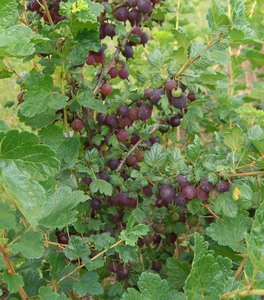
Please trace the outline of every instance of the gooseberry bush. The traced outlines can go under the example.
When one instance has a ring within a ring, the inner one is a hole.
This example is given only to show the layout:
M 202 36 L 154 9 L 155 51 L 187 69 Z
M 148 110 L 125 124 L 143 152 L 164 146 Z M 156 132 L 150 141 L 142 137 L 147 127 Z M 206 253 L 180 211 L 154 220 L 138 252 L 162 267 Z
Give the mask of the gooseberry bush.
M 264 207 L 263 199 L 264 137 L 263 87 L 261 69 L 263 61 L 263 49 L 261 39 L 260 1 L 229 1 L 225 5 L 215 0 L 208 2 L 160 0 L 95 1 L 89 0 L 0 0 L 0 79 L 15 78 L 20 90 L 16 102 L 8 103 L 5 109 L 16 105 L 19 122 L 16 129 L 12 129 L 2 120 L 0 124 L 0 267 L 1 299 L 38 299 L 42 300 L 75 299 L 147 300 L 170 299 L 262 299 L 264 292 Z M 15 61 L 26 67 L 23 72 L 17 71 Z

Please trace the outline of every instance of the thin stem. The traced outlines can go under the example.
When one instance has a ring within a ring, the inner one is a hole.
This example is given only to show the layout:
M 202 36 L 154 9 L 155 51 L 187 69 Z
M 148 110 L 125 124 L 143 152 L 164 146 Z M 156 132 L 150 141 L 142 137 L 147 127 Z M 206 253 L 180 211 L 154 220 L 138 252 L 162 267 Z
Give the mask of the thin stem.
M 191 65 L 197 60 L 201 58 L 201 55 L 197 55 L 196 57 L 192 58 L 193 59 L 187 61 L 178 72 L 175 76 L 175 79 L 178 79 L 183 74 L 185 70 L 189 68 L 190 64 Z M 222 32 L 218 34 L 218 39 L 213 42 L 212 42 L 206 46 L 206 51 L 208 50 L 215 45 L 220 43 L 221 40 L 223 36 L 228 30 L 231 27 L 229 27 Z
M 176 24 L 175 27 L 177 31 L 179 27 L 179 13 L 181 2 L 181 0 L 179 0 L 177 1 L 176 16 Z
M 8 254 L 8 250 L 1 242 L 0 245 L 0 251 L 2 254 L 2 258 L 5 266 L 9 274 L 16 275 L 15 268 L 14 270 L 13 264 Z M 26 300 L 29 299 L 29 298 L 24 289 L 22 286 L 19 286 L 18 288 L 18 292 L 22 300 Z
M 218 217 L 210 208 L 208 204 L 206 204 L 200 203 L 200 205 L 206 208 L 212 215 L 215 219 L 219 219 L 219 215 Z
M 127 153 L 123 160 L 121 162 L 116 170 L 119 171 L 121 170 L 126 160 L 136 149 L 144 140 L 142 139 L 140 139 Z M 150 134 L 154 133 L 159 127 L 159 122 L 158 124 L 154 124 L 156 125 L 151 129 Z
M 247 258 L 247 256 L 243 254 L 242 256 L 243 258 L 240 264 L 233 277 L 235 281 L 236 280 L 240 277 L 240 276 L 244 268 Z
M 229 178 L 234 177 L 246 176 L 259 175 L 264 175 L 264 171 L 255 171 L 253 172 L 246 172 L 234 174 L 229 174 L 228 176 Z
M 241 298 L 252 295 L 264 295 L 264 289 L 245 289 L 247 290 L 241 289 L 243 290 L 236 290 L 232 292 L 228 293 L 227 293 L 221 296 L 221 300 L 230 299 L 232 299 L 236 297 L 237 295 L 240 299 Z
M 49 21 L 52 26 L 54 26 L 54 23 L 50 14 L 46 0 L 42 0 L 42 3 L 44 7 L 45 14 L 46 14 Z
M 92 256 L 91 261 L 95 261 L 94 260 L 102 255 L 113 248 L 114 248 L 123 242 L 123 240 L 120 240 L 118 241 L 109 247 L 99 253 L 93 257 Z M 83 264 L 80 265 L 76 267 L 76 268 L 66 275 L 61 278 L 60 279 L 57 283 L 58 284 L 69 277 L 80 269 L 86 266 Z

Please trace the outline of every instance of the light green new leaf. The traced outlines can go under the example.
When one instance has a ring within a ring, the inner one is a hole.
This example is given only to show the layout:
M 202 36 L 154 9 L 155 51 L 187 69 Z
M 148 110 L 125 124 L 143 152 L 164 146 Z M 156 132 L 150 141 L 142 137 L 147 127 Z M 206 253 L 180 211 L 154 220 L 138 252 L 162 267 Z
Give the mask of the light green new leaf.
M 42 286 L 39 290 L 39 300 L 45 300 L 49 299 L 50 300 L 65 300 L 70 299 L 65 295 L 59 295 L 58 293 L 54 292 L 53 292 L 51 287 Z
M 224 14 L 224 9 L 222 8 L 218 2 L 219 1 L 212 0 L 212 4 L 207 16 L 207 18 L 210 28 L 214 31 L 227 26 L 231 24 L 231 22 L 226 14 Z
M 247 216 L 238 214 L 235 218 L 226 217 L 225 216 L 223 220 L 219 219 L 214 223 L 213 223 L 207 228 L 206 232 L 212 239 L 216 241 L 221 245 L 228 246 L 232 249 L 237 252 L 244 253 L 246 252 L 246 248 L 244 244 L 245 235 L 250 225 L 250 220 Z
M 249 235 L 246 239 L 247 245 L 248 255 L 252 263 L 257 270 L 264 271 L 264 225 L 263 227 L 264 221 L 264 202 L 262 202 L 255 214 L 255 216 L 251 230 L 250 234 Z
M 163 166 L 166 161 L 167 157 L 167 153 L 164 152 L 163 148 L 160 144 L 156 143 L 151 147 L 151 149 L 150 150 L 145 152 L 144 157 L 144 162 L 150 166 L 156 167 L 160 167 Z
M 241 129 L 238 127 L 236 127 L 230 130 L 231 131 L 225 132 L 223 133 L 224 139 L 224 144 L 232 150 L 237 152 L 241 151 L 242 145 L 243 144 L 242 137 L 243 134 Z
M 102 285 L 98 282 L 99 276 L 94 272 L 87 272 L 83 275 L 82 275 L 80 280 L 74 282 L 73 287 L 76 291 L 78 295 L 82 297 L 83 296 L 87 294 L 91 295 L 91 296 L 95 295 L 99 295 L 103 293 L 103 289 Z
M 165 58 L 162 53 L 159 49 L 155 49 L 148 57 L 148 61 L 154 68 L 158 68 L 162 67 L 165 61 Z
M 8 290 L 11 293 L 16 293 L 18 290 L 19 286 L 24 286 L 24 282 L 22 276 L 15 274 L 9 274 L 5 271 L 2 276 L 2 281 L 7 284 Z
M 39 224 L 49 227 L 55 228 L 56 227 L 62 227 L 67 225 L 75 221 L 77 212 L 72 209 L 79 203 L 85 201 L 89 198 L 81 191 L 72 191 L 70 187 L 64 186 L 59 189 L 49 198 L 45 204 L 41 209 L 42 213 L 42 217 L 39 221 Z
M 28 27 L 24 25 L 20 24 L 12 26 L 6 29 L 0 29 L 0 56 L 12 57 L 16 57 L 21 58 L 29 55 L 33 53 L 34 53 L 35 49 L 34 44 L 30 43 L 30 41 L 34 34 L 32 30 Z
M 19 252 L 25 257 L 31 259 L 41 258 L 43 256 L 44 252 L 43 237 L 41 233 L 32 231 L 28 231 L 24 233 L 23 233 L 21 237 L 18 242 L 11 245 L 10 248 L 14 253 L 18 253 Z
M 164 279 L 162 280 L 160 276 L 157 274 L 152 273 L 148 272 L 145 272 L 140 275 L 139 279 L 138 284 L 139 289 L 142 294 L 142 300 L 168 300 L 169 298 L 169 287 L 168 282 Z
M 100 179 L 94 179 L 90 185 L 90 191 L 93 193 L 95 193 L 99 191 L 102 194 L 106 195 L 111 196 L 113 192 L 113 186 L 109 183 L 104 180 Z
M 1 0 L 0 3 L 1 8 L 0 13 L 0 27 L 6 28 L 9 26 L 13 25 L 18 19 L 17 4 L 16 0 Z
M 180 46 L 181 46 L 185 49 L 187 49 L 190 43 L 190 41 L 186 34 L 182 32 L 181 31 L 176 29 L 172 29 L 172 32 L 179 45 Z

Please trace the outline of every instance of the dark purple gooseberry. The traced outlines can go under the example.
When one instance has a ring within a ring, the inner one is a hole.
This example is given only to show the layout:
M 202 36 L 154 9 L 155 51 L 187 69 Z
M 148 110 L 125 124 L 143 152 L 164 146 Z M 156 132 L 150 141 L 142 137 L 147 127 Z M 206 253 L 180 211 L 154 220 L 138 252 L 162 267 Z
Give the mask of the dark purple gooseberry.
M 136 9 L 134 9 L 130 11 L 128 16 L 128 20 L 130 21 L 131 26 L 138 25 L 139 25 L 142 19 L 142 15 L 141 12 L 140 12 Z
M 174 199 L 175 204 L 178 206 L 182 207 L 186 207 L 188 203 L 188 199 L 186 198 L 182 192 L 179 192 Z
M 93 198 L 91 201 L 91 207 L 95 210 L 100 210 L 101 206 L 101 199 L 97 198 Z
M 222 180 L 218 182 L 215 186 L 216 191 L 220 193 L 222 193 L 228 191 L 229 187 L 229 182 L 224 180 Z
M 149 39 L 147 34 L 146 33 L 142 33 L 141 38 L 141 43 L 143 46 L 147 43 Z
M 180 175 L 177 175 L 177 181 L 181 188 L 185 188 L 186 186 L 190 186 L 191 184 L 191 183 L 187 181 L 186 176 L 182 174 L 178 174 Z
M 183 190 L 183 192 L 182 190 L 184 196 L 188 199 L 190 200 L 191 199 L 195 198 L 197 193 L 196 188 L 192 186 L 186 186 Z
M 156 143 L 159 143 L 160 145 L 161 142 L 159 137 L 157 136 L 151 136 L 149 139 L 152 144 L 152 145 Z
M 105 25 L 104 32 L 105 30 L 105 35 L 110 37 L 112 38 L 116 35 L 115 32 L 115 25 L 113 24 L 108 23 Z
M 121 161 L 117 158 L 110 158 L 107 162 L 107 166 L 112 170 L 118 169 L 116 168 L 119 166 L 120 162 Z
M 119 7 L 115 10 L 114 14 L 116 19 L 120 21 L 125 22 L 128 18 L 129 12 L 127 8 L 128 7 L 122 6 L 120 7 Z
M 117 271 L 116 273 L 118 277 L 122 280 L 124 280 L 128 278 L 130 274 L 130 272 L 127 266 L 123 265 L 119 266 L 118 265 Z
M 124 49 L 122 52 L 123 56 L 128 59 L 129 58 L 133 57 L 134 53 L 133 47 L 130 45 L 126 45 L 125 44 Z
M 180 97 L 174 98 L 176 97 L 171 96 L 171 102 L 174 107 L 179 109 L 186 108 L 188 105 L 187 98 L 185 94 L 183 93 Z
M 208 182 L 207 178 L 203 178 L 200 182 L 200 187 L 206 192 L 210 192 L 214 187 L 214 185 L 209 182 Z
M 128 106 L 126 105 L 120 105 L 117 109 L 118 116 L 119 115 L 121 116 L 124 117 L 128 116 L 129 110 Z
M 150 99 L 152 103 L 153 104 L 157 104 L 159 100 L 160 100 L 162 95 L 164 94 L 164 90 L 162 89 L 155 89 L 153 90 L 152 91 L 150 97 Z
M 144 194 L 149 197 L 152 196 L 153 192 L 152 187 L 151 185 L 148 185 L 142 188 Z
M 149 0 L 138 0 L 137 6 L 139 11 L 142 13 L 147 13 L 151 12 L 152 8 L 152 2 Z

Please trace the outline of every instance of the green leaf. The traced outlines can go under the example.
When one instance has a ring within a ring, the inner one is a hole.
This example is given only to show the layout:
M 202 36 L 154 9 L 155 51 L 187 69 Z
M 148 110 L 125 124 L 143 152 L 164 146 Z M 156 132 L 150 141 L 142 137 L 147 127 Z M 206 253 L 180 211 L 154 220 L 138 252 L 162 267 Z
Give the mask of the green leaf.
M 224 139 L 224 144 L 232 150 L 235 151 L 241 151 L 242 145 L 243 144 L 242 139 L 242 130 L 238 127 L 236 127 L 230 130 L 231 131 L 225 132 L 223 133 Z
M 115 248 L 115 250 L 118 254 L 119 252 L 119 256 L 125 263 L 132 262 L 138 262 L 139 260 L 138 252 L 138 248 L 137 246 L 121 245 L 120 245 Z
M 32 133 L 26 132 L 20 132 L 15 130 L 11 130 L 5 135 L 0 146 L 0 162 L 4 162 L 7 164 L 15 164 L 21 172 L 31 177 L 31 176 L 37 178 L 42 181 L 47 180 L 49 177 L 54 175 L 59 169 L 59 161 L 55 157 L 55 152 L 49 147 L 45 145 L 40 145 L 38 142 L 38 137 Z
M 17 4 L 16 0 L 1 0 L 0 20 L 0 27 L 4 27 L 5 28 L 14 24 L 18 19 Z
M 206 299 L 211 300 L 217 299 L 224 293 L 229 291 L 232 287 L 233 280 L 232 273 L 232 261 L 226 258 L 220 256 L 214 257 L 212 251 L 208 251 L 208 244 L 200 234 L 196 233 L 195 235 L 194 258 L 192 264 L 192 268 L 190 273 L 186 280 L 184 289 L 186 294 L 187 299 L 194 300 Z
M 15 213 L 10 207 L 10 206 L 4 203 L 0 203 L 0 229 L 1 227 L 8 228 L 13 228 L 16 226 L 17 222 L 16 223 Z
M 237 252 L 244 253 L 246 252 L 246 248 L 244 242 L 246 233 L 251 223 L 249 218 L 244 215 L 238 214 L 235 218 L 231 218 L 225 216 L 223 220 L 217 218 L 216 222 L 211 224 L 206 230 L 206 234 L 210 236 L 213 240 L 217 241 L 221 245 L 228 246 L 232 249 Z
M 166 161 L 167 157 L 167 153 L 163 150 L 163 148 L 160 144 L 156 143 L 151 147 L 151 149 L 150 150 L 145 152 L 144 157 L 144 162 L 150 166 L 156 167 L 160 167 L 163 166 Z
M 23 233 L 18 243 L 15 243 L 10 246 L 10 248 L 14 253 L 18 253 L 19 252 L 25 257 L 31 259 L 40 258 L 43 256 L 44 252 L 43 237 L 41 233 L 32 231 L 28 231 L 24 233 Z
M 43 74 L 35 69 L 33 69 L 26 75 L 25 80 L 25 82 L 23 82 L 22 86 L 28 90 L 33 91 L 41 91 L 39 90 L 51 91 L 53 87 L 53 80 L 51 76 L 49 75 Z
M 194 249 L 194 255 L 193 264 L 199 259 L 205 255 L 209 253 L 210 253 L 211 255 L 212 251 L 208 251 L 209 244 L 208 242 L 204 240 L 204 237 L 197 233 L 196 233 L 194 237 L 195 242 Z
M 142 298 L 145 300 L 168 300 L 169 298 L 169 287 L 168 283 L 165 279 L 161 279 L 161 277 L 157 274 L 152 273 L 148 272 L 145 272 L 140 275 L 139 279 L 138 284 L 139 289 L 142 294 Z
M 88 246 L 88 245 L 83 238 L 77 236 L 73 236 L 70 238 L 69 245 L 65 248 L 64 252 L 67 257 L 71 260 L 75 260 L 75 259 L 84 257 L 89 256 L 91 252 Z
M 181 261 L 174 257 L 170 257 L 172 258 L 168 258 L 166 264 L 169 274 L 168 278 L 168 282 L 171 288 L 176 288 L 180 290 L 184 287 L 185 281 L 187 278 L 190 272 L 190 268 L 189 263 L 185 261 Z
M 172 29 L 172 32 L 179 46 L 181 46 L 185 49 L 187 49 L 190 43 L 190 40 L 189 39 L 185 33 L 181 31 L 176 29 Z
M 95 295 L 99 295 L 103 293 L 103 289 L 102 285 L 98 282 L 99 276 L 94 272 L 87 272 L 83 275 L 82 275 L 80 280 L 74 282 L 73 286 L 79 296 L 84 296 L 87 294 L 91 295 L 91 296 Z
M 247 237 L 246 239 L 247 245 L 248 255 L 255 269 L 260 271 L 264 271 L 264 254 L 263 256 L 264 250 L 264 225 L 263 227 L 264 221 L 264 202 L 262 202 L 255 214 L 255 216 L 252 227 L 250 233 Z
M 41 217 L 38 223 L 51 228 L 66 226 L 76 220 L 76 216 L 78 212 L 73 210 L 77 205 L 78 203 L 83 202 L 87 200 L 88 196 L 81 191 L 71 191 L 70 187 L 66 186 L 57 190 L 52 196 L 48 198 L 46 203 L 41 207 Z
M 193 143 L 188 145 L 187 148 L 187 155 L 188 159 L 196 161 L 196 160 L 200 158 L 200 147 L 201 149 L 200 142 L 200 138 L 196 134 L 195 137 Z
M 148 61 L 154 68 L 158 68 L 162 67 L 165 61 L 165 58 L 162 53 L 159 49 L 155 49 L 148 57 Z
M 35 52 L 35 48 L 34 46 L 30 41 L 33 36 L 33 31 L 28 27 L 24 25 L 20 24 L 12 26 L 6 29 L 0 29 L 0 56 L 12 57 L 16 57 L 21 58 L 29 55 Z
M 24 98 L 24 100 L 20 107 L 20 112 L 23 116 L 28 117 L 33 117 L 38 114 L 42 113 L 49 109 L 58 110 L 63 108 L 67 103 L 67 96 L 62 94 L 42 89 L 38 90 L 31 90 L 25 93 Z
M 230 57 L 226 50 L 215 50 L 209 53 L 211 54 L 209 55 L 211 60 L 218 64 L 223 65 L 221 66 L 226 66 L 228 63 L 230 59 Z
M 39 296 L 40 296 L 39 300 L 48 300 L 46 299 L 53 300 L 65 300 L 70 299 L 65 295 L 59 295 L 58 293 L 54 292 L 53 292 L 51 287 L 42 286 L 39 290 Z
M 136 289 L 132 288 L 128 288 L 124 294 L 122 296 L 121 300 L 142 300 L 141 294 Z
M 222 27 L 225 27 L 231 24 L 231 23 L 227 15 L 223 13 L 225 12 L 224 11 L 223 7 L 221 7 L 217 1 L 213 0 L 212 1 L 212 5 L 208 12 L 207 18 L 210 28 L 214 31 L 215 31 Z
M 255 125 L 253 126 L 248 130 L 246 134 L 246 138 L 251 141 L 256 140 L 260 140 L 264 138 L 263 133 L 264 135 L 264 132 L 262 128 L 258 125 Z
M 113 192 L 113 186 L 109 183 L 104 180 L 100 179 L 94 179 L 90 185 L 90 191 L 93 193 L 95 193 L 99 191 L 99 193 L 106 195 L 111 196 Z
M 10 293 L 14 293 L 18 292 L 18 290 L 20 286 L 24 286 L 24 282 L 22 276 L 21 276 L 17 274 L 8 274 L 5 270 L 2 276 L 2 281 L 7 284 L 8 290 Z
M 77 101 L 83 106 L 94 110 L 103 113 L 107 113 L 107 107 L 104 105 L 102 100 L 100 99 L 96 99 L 92 91 L 90 90 L 81 90 L 77 95 Z
M 75 267 L 73 264 L 69 264 L 68 260 L 66 258 L 64 253 L 60 252 L 50 252 L 49 255 L 50 273 L 51 278 L 56 281 L 57 281 L 64 276 L 71 272 Z
M 234 218 L 237 214 L 238 208 L 237 202 L 234 201 L 229 191 L 224 193 L 220 194 L 217 198 L 215 202 L 214 207 L 216 213 L 221 213 L 226 216 Z

